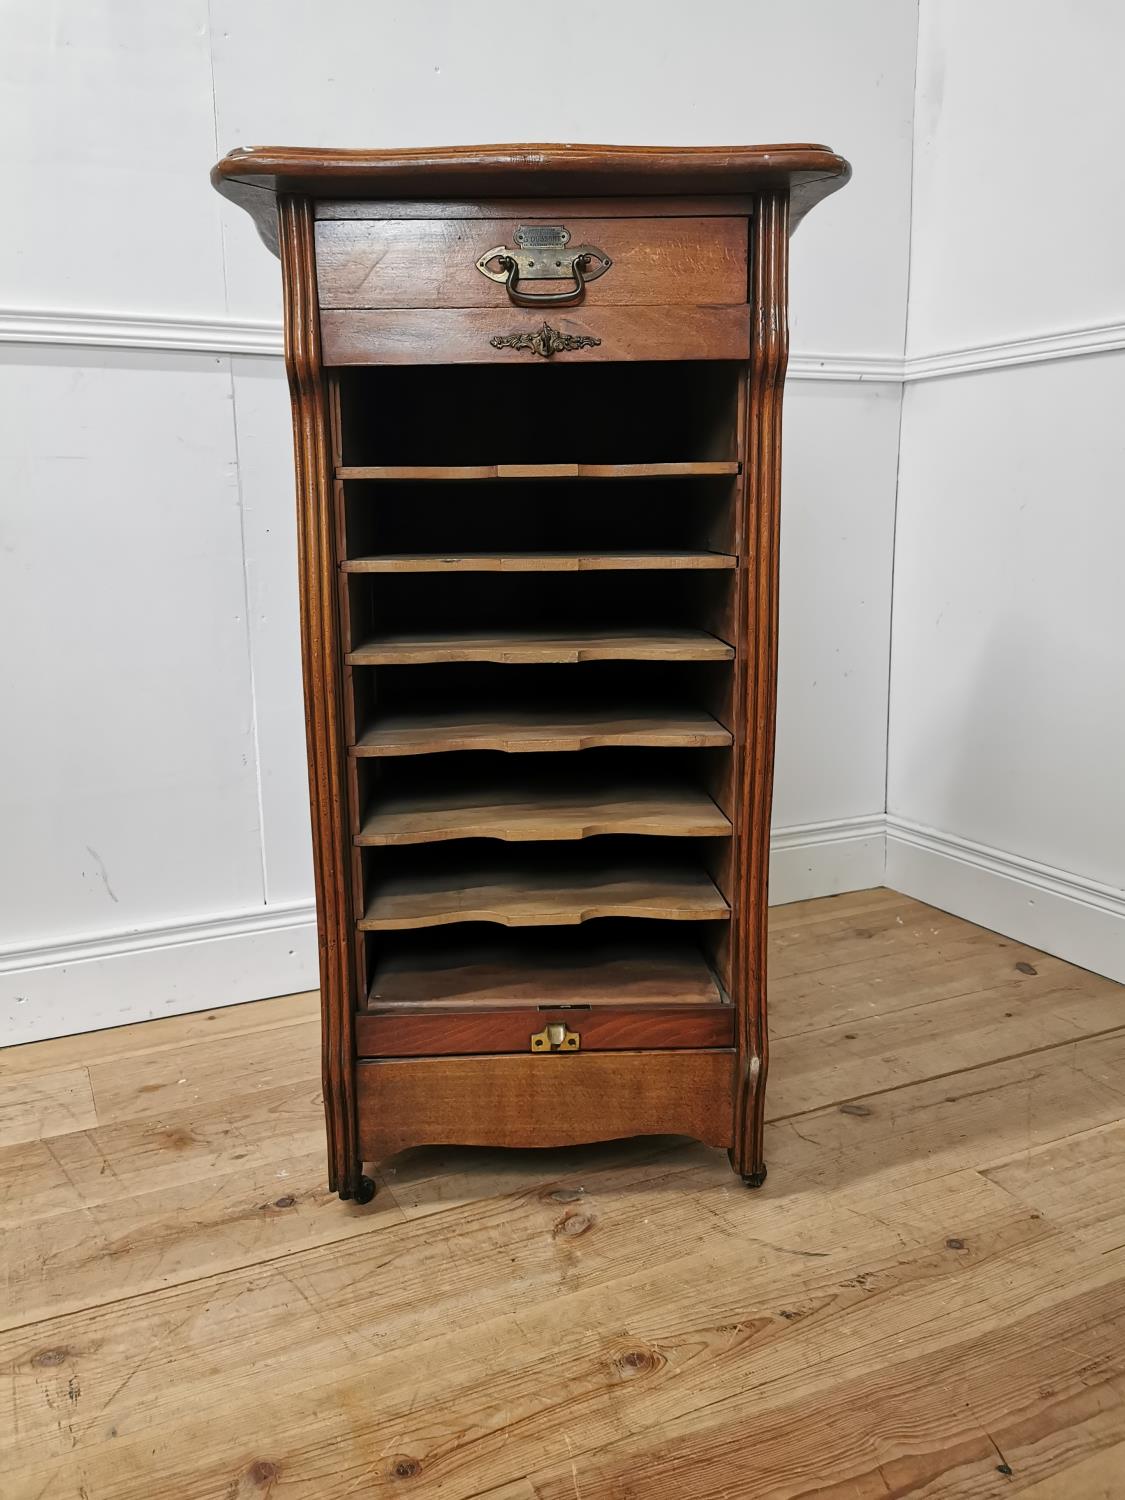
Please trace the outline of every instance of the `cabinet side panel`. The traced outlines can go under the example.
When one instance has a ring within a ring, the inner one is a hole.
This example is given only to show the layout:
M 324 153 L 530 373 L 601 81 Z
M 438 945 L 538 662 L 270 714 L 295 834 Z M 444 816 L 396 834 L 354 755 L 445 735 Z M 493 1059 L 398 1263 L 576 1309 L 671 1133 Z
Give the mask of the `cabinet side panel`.
M 348 863 L 350 842 L 347 809 L 346 761 L 337 594 L 330 412 L 321 356 L 311 202 L 304 197 L 278 199 L 278 228 L 284 287 L 285 355 L 292 400 L 295 445 L 302 656 L 321 979 L 323 1088 L 327 1127 L 329 1183 L 345 1198 L 353 1195 L 359 1174 L 354 1087 L 353 968 L 350 957 L 353 922 Z
M 788 355 L 787 299 L 789 216 L 789 195 L 782 191 L 761 194 L 754 227 L 750 278 L 751 346 L 746 422 L 745 509 L 739 568 L 739 640 L 741 668 L 736 719 L 738 774 L 736 907 L 733 934 L 734 995 L 739 1013 L 734 1165 L 745 1177 L 760 1173 L 764 1165 L 762 1142 L 768 1048 L 766 1002 L 767 891 L 776 711 L 779 521 L 782 392 Z

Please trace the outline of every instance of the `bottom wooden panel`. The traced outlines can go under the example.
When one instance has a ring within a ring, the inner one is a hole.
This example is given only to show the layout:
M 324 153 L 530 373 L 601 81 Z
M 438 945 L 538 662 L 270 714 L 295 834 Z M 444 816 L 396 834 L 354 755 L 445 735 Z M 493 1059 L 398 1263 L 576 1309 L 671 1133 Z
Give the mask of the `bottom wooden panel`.
M 732 1145 L 734 1054 L 731 1050 L 457 1057 L 361 1062 L 356 1069 L 359 1150 L 365 1162 L 377 1162 L 409 1146 L 432 1144 L 528 1147 L 560 1146 L 646 1134 L 685 1134 L 718 1148 Z

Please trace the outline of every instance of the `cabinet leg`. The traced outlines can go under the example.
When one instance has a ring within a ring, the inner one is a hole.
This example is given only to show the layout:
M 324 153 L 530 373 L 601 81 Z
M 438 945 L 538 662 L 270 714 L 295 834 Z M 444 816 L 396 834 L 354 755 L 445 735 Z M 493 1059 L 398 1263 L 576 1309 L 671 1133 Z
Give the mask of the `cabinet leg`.
M 767 1174 L 764 1156 L 764 1125 L 763 1121 L 766 1060 L 764 1056 L 753 1056 L 750 1061 L 744 1086 L 735 1102 L 735 1143 L 727 1153 L 732 1167 L 747 1188 L 758 1189 L 764 1185 Z
M 376 1182 L 362 1172 L 362 1163 L 358 1163 L 354 1175 L 342 1182 L 339 1188 L 339 1196 L 341 1200 L 353 1199 L 358 1205 L 364 1205 L 372 1201 L 376 1193 Z
M 736 1158 L 733 1150 L 728 1151 L 728 1157 L 734 1170 L 740 1177 L 745 1186 L 752 1189 L 757 1189 L 763 1186 L 767 1177 L 767 1169 L 763 1160 L 756 1165 L 752 1165 L 749 1170 L 744 1170 Z

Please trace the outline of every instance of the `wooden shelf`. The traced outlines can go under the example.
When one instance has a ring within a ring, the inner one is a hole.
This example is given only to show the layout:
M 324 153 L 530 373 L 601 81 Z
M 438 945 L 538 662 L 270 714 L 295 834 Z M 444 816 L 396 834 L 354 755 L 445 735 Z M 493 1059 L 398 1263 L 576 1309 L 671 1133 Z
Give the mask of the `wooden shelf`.
M 572 841 L 600 835 L 617 834 L 675 837 L 727 837 L 731 831 L 729 821 L 704 790 L 690 784 L 638 784 L 637 780 L 617 783 L 572 776 L 560 781 L 557 775 L 526 774 L 509 779 L 504 785 L 451 784 L 443 780 L 437 788 L 412 789 L 378 798 L 354 842 L 367 846 L 427 844 L 465 838 L 493 838 L 509 842 Z
M 541 861 L 522 864 L 512 859 L 459 864 L 444 859 L 440 865 L 431 863 L 371 880 L 367 910 L 357 925 L 364 931 L 406 930 L 485 920 L 510 927 L 575 925 L 597 917 L 636 917 L 675 921 L 726 920 L 730 909 L 706 872 L 696 867 L 657 861 L 603 867 L 595 857 L 578 860 L 560 860 L 546 867 Z
M 732 555 L 711 551 L 633 551 L 469 553 L 460 555 L 417 553 L 402 553 L 352 558 L 342 562 L 342 570 L 347 573 L 370 574 L 495 572 L 502 573 L 666 570 L 726 570 L 735 568 L 737 559 Z
M 689 662 L 730 660 L 734 655 L 733 647 L 702 630 L 679 628 L 651 630 L 603 629 L 550 630 L 513 628 L 482 633 L 452 632 L 431 635 L 395 634 L 373 638 L 346 655 L 349 664 L 362 666 L 422 664 L 444 662 L 488 662 L 502 664 L 556 664 L 603 660 Z
M 612 746 L 666 748 L 727 748 L 733 737 L 719 722 L 701 709 L 626 705 L 607 707 L 524 706 L 491 708 L 475 704 L 429 711 L 397 712 L 379 714 L 352 748 L 352 754 L 363 757 L 414 755 L 475 750 L 496 750 L 514 753 L 566 752 Z
M 452 942 L 441 948 L 432 940 L 405 939 L 381 956 L 374 974 L 367 1009 L 385 1011 L 437 1007 L 455 1009 L 548 1007 L 563 1005 L 668 1007 L 727 1003 L 718 983 L 699 950 L 684 942 L 585 940 L 585 934 L 566 938 L 522 938 L 514 942 Z
M 741 463 L 734 460 L 717 461 L 595 464 L 583 463 L 540 463 L 443 466 L 427 465 L 342 465 L 336 467 L 336 478 L 351 480 L 463 481 L 566 478 L 602 479 L 733 476 L 741 473 Z

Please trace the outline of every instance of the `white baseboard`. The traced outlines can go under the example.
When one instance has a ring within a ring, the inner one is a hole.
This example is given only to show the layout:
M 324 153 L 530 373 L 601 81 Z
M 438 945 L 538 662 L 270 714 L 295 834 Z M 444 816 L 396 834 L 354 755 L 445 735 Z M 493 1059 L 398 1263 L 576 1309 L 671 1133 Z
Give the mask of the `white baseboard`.
M 75 942 L 8 951 L 0 955 L 0 1045 L 17 1044 L 313 989 L 319 984 L 315 916 L 312 905 L 304 903 Z
M 885 848 L 884 816 L 880 813 L 861 817 L 775 829 L 771 837 L 770 880 L 769 898 L 771 905 L 782 905 L 797 901 L 879 886 L 884 883 Z
M 897 817 L 878 815 L 775 830 L 771 842 L 770 902 L 774 905 L 883 885 L 1121 982 L 1125 982 L 1125 891 Z
M 1057 869 L 888 815 L 886 822 L 886 884 L 891 888 L 1108 977 L 1125 983 L 1125 892 Z

